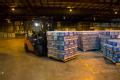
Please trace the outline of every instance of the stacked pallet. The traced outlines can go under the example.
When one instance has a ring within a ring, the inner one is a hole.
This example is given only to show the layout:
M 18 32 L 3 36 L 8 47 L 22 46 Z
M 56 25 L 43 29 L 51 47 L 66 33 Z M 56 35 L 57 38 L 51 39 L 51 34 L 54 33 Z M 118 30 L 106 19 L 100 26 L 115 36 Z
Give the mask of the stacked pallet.
M 120 32 L 120 31 L 102 31 L 99 33 L 100 43 L 101 51 L 103 51 L 104 46 L 102 45 L 106 44 L 109 39 L 115 39 L 119 38 Z
M 90 50 L 99 49 L 99 37 L 98 32 L 93 32 L 89 31 L 87 32 L 80 32 L 78 39 L 78 46 L 81 50 L 85 51 Z
M 110 60 L 115 63 L 119 63 L 120 61 L 120 39 L 109 39 L 111 40 L 107 40 L 109 41 L 105 44 L 104 45 L 103 53 L 105 58 L 109 59 Z
M 47 34 L 47 39 L 48 43 L 47 41 L 48 46 L 47 44 L 48 50 L 48 57 L 50 57 L 60 60 L 65 61 L 74 57 L 77 55 L 78 55 L 77 52 L 77 38 L 78 40 L 77 32 L 71 32 L 57 31 L 48 31 Z
M 106 44 L 108 39 L 112 38 L 110 36 L 110 32 L 108 31 L 103 31 L 105 32 L 100 32 L 99 36 L 100 40 L 100 47 L 102 52 L 104 49 L 104 44 Z
M 15 38 L 15 33 L 10 33 L 0 32 L 0 39 L 6 38 L 4 39 L 9 38 Z

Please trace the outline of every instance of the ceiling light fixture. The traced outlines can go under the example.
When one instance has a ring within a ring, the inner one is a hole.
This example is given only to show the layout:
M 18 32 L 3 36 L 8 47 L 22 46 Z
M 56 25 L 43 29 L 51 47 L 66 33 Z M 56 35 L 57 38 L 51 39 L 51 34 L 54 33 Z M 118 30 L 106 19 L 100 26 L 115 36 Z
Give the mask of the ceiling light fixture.
M 114 14 L 118 14 L 119 10 L 119 8 L 114 8 L 114 10 L 113 8 Z
M 70 12 L 72 12 L 72 9 L 69 9 Z
M 33 24 L 37 27 L 40 25 L 37 23 Z
M 12 11 L 15 11 L 15 8 L 11 8 Z
M 69 5 L 67 8 L 71 8 Z
M 115 14 L 118 14 L 117 10 L 116 12 L 115 10 Z
M 68 6 L 67 8 L 70 9 L 75 7 Z

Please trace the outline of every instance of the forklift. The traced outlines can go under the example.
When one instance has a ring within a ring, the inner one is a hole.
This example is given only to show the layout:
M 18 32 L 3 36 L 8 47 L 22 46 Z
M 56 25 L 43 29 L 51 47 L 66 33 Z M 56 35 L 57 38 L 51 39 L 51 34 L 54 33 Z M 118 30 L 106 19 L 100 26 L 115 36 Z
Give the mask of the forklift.
M 48 31 L 52 31 L 53 30 L 52 23 L 52 19 L 50 22 L 49 18 L 45 17 L 41 17 L 36 19 L 33 21 L 33 28 L 32 35 L 30 35 L 27 33 L 26 33 L 24 41 L 24 45 L 25 51 L 27 51 L 28 53 L 28 51 L 32 52 L 38 56 L 47 56 L 48 51 L 47 46 L 47 39 L 46 32 Z

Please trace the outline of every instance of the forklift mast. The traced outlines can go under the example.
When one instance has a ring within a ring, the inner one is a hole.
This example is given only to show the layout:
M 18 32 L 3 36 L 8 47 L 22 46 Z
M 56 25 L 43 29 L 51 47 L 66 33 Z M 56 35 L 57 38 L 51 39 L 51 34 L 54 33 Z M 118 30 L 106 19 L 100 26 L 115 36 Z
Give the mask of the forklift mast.
M 39 56 L 47 56 L 48 49 L 47 48 L 47 39 L 46 32 L 49 31 L 53 30 L 53 27 L 51 22 L 53 21 L 51 20 L 47 17 L 39 17 L 41 18 L 36 18 L 33 22 L 33 33 L 31 37 L 33 39 L 33 43 L 32 42 L 30 43 L 34 44 L 33 46 L 35 54 Z
M 33 22 L 33 30 L 37 33 L 41 32 L 45 32 L 46 33 L 48 31 L 52 31 L 53 29 L 53 20 L 51 18 L 47 17 L 39 17 L 41 18 L 36 18 Z

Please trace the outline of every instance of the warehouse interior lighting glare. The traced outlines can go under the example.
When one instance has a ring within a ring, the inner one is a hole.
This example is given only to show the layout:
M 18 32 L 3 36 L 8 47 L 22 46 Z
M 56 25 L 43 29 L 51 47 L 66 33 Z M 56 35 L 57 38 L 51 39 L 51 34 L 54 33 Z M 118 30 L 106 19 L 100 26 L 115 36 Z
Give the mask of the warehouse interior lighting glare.
M 66 8 L 70 9 L 72 7 L 69 6 Z
M 75 7 L 68 6 L 67 8 L 70 9 Z
M 37 27 L 40 25 L 37 23 L 33 24 Z
M 115 14 L 118 14 L 117 10 L 116 12 L 115 10 Z
M 72 9 L 69 9 L 70 12 L 72 12 Z
M 12 11 L 15 11 L 15 8 L 11 8 Z

